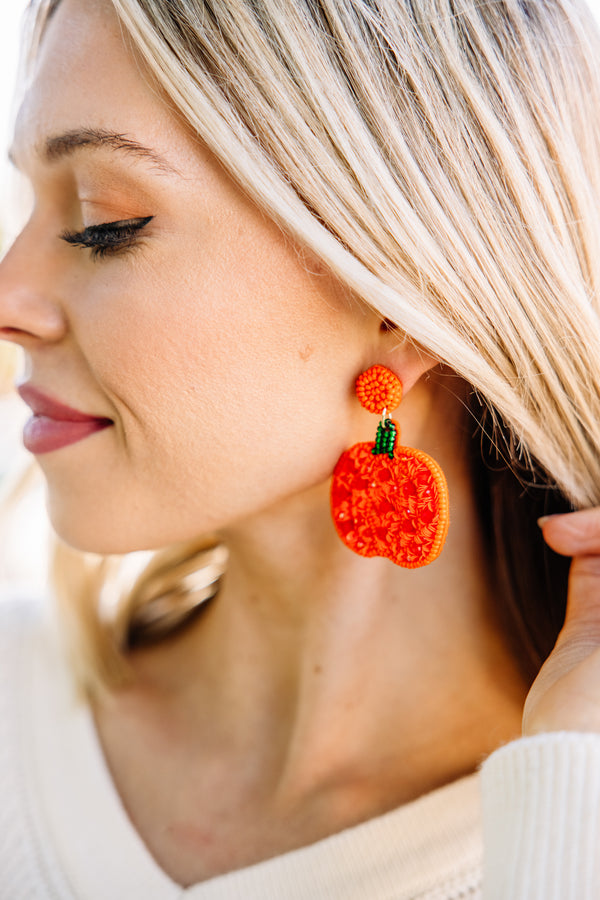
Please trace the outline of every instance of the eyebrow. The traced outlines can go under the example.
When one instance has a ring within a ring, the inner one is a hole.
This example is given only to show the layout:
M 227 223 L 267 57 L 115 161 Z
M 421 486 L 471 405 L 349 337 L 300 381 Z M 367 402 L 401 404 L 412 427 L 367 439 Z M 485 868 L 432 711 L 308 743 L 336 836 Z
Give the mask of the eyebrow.
M 152 163 L 158 170 L 170 174 L 176 174 L 176 170 L 159 154 L 126 135 L 103 129 L 89 129 L 71 130 L 48 138 L 39 149 L 39 155 L 48 162 L 55 162 L 81 150 L 93 150 L 105 148 L 130 155 Z

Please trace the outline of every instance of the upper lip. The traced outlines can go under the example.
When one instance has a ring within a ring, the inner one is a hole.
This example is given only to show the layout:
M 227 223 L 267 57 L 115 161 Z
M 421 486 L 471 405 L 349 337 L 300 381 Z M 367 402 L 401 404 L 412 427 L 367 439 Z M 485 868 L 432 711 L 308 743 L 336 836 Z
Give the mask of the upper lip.
M 34 415 L 47 417 L 54 420 L 72 422 L 101 421 L 112 421 L 108 417 L 86 414 L 48 396 L 30 384 L 22 384 L 17 389 L 19 395 L 32 410 Z

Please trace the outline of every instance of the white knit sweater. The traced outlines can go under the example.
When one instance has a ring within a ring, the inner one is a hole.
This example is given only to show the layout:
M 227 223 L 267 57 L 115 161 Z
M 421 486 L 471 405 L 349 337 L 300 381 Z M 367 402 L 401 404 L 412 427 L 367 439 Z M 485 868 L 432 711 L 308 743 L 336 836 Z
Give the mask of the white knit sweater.
M 600 896 L 600 735 L 558 734 L 515 742 L 492 754 L 479 775 L 470 776 L 387 814 L 304 848 L 183 890 L 158 867 L 128 819 L 106 768 L 88 707 L 77 699 L 60 644 L 38 604 L 0 602 L 0 900 L 460 900 L 597 900 Z M 485 886 L 482 893 L 482 858 L 485 854 Z M 483 790 L 483 827 L 481 820 L 480 786 Z

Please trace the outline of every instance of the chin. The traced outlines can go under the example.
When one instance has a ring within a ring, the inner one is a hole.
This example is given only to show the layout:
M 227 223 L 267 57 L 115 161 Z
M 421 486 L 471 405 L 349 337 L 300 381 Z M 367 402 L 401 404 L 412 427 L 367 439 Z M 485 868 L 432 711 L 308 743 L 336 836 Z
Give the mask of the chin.
M 55 532 L 62 542 L 77 551 L 104 556 L 120 556 L 139 551 L 155 551 L 178 544 L 201 542 L 204 535 L 214 537 L 214 529 L 201 523 L 192 530 L 166 529 L 159 516 L 150 514 L 133 517 L 123 515 L 123 504 L 103 504 L 101 509 L 98 504 L 65 502 L 64 493 L 58 492 L 54 498 L 50 491 L 47 496 L 47 508 L 50 521 Z M 164 527 L 156 528 L 157 522 Z
M 48 501 L 48 514 L 53 529 L 61 541 L 76 551 L 104 556 L 113 555 L 124 555 L 134 551 L 159 549 L 163 544 L 150 534 L 138 533 L 134 535 L 123 530 L 118 514 L 108 518 L 112 520 L 107 522 L 105 516 L 92 513 L 86 515 L 76 514 L 72 511 L 66 510 L 63 505 L 57 509 L 55 505 Z
M 140 543 L 135 543 L 120 539 L 115 535 L 107 535 L 95 531 L 91 533 L 86 529 L 80 529 L 66 526 L 61 522 L 55 522 L 51 519 L 52 526 L 56 534 L 64 544 L 79 552 L 103 556 L 120 556 L 140 550 L 154 550 L 158 548 Z

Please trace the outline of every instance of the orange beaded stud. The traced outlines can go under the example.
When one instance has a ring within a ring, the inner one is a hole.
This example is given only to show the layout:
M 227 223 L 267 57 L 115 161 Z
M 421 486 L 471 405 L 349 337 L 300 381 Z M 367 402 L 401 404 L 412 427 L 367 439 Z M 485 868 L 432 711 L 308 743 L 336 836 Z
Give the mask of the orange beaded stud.
M 370 412 L 381 415 L 385 409 L 389 412 L 394 410 L 399 406 L 402 399 L 402 383 L 394 373 L 382 365 L 374 365 L 364 372 L 357 378 L 355 386 L 356 394 L 362 406 Z

